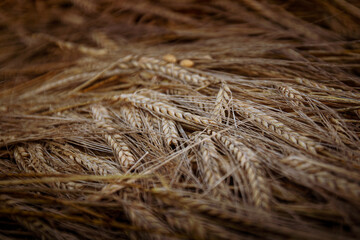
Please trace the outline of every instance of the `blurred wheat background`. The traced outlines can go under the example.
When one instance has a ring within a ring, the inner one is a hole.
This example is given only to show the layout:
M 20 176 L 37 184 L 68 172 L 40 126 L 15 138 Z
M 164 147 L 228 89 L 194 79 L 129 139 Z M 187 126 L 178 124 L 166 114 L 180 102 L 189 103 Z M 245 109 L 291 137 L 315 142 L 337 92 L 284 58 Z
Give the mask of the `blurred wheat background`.
M 215 0 L 207 1 L 193 0 L 169 1 L 51 0 L 15 1 L 5 0 L 0 2 L 0 239 L 274 239 L 359 239 L 360 231 L 360 2 L 356 0 Z

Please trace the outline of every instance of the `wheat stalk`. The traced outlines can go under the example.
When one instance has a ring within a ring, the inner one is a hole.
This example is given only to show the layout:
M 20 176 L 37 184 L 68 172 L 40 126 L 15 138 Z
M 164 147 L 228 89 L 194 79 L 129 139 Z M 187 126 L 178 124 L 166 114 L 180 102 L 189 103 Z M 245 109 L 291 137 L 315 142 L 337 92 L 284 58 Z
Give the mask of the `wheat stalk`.
M 116 129 L 110 125 L 112 123 L 111 118 L 108 112 L 105 107 L 98 105 L 91 107 L 93 117 L 96 121 L 96 126 L 105 130 L 110 133 L 102 133 L 107 143 L 111 146 L 118 161 L 121 166 L 125 169 L 129 168 L 135 163 L 135 159 L 129 148 L 120 135 L 116 133 Z

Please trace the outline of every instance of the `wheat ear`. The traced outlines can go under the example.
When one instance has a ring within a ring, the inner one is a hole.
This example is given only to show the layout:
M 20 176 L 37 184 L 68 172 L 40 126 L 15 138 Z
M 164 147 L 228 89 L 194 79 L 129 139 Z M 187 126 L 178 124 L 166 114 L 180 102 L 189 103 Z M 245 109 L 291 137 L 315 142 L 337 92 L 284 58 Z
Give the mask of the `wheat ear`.
M 219 141 L 233 154 L 240 165 L 244 170 L 251 189 L 252 198 L 255 206 L 265 209 L 270 209 L 270 187 L 267 183 L 265 178 L 265 174 L 263 169 L 255 155 L 255 153 L 244 145 L 232 137 L 223 135 L 212 131 L 212 132 L 208 131 Z
M 145 70 L 149 70 L 169 77 L 182 80 L 192 84 L 205 86 L 209 84 L 215 80 L 210 77 L 195 73 L 191 72 L 185 68 L 179 66 L 179 65 L 154 58 L 144 56 L 137 59 L 134 57 L 130 63 L 134 66 Z
M 212 125 L 216 124 L 216 122 L 208 118 L 185 112 L 177 108 L 165 103 L 155 101 L 147 97 L 139 95 L 131 94 L 120 94 L 122 95 L 117 95 L 110 98 L 110 100 L 115 101 L 122 101 L 129 102 L 138 107 L 141 107 L 146 109 L 157 113 L 163 116 L 176 120 L 184 122 L 188 121 L 194 123 L 207 126 L 208 125 Z
M 307 137 L 300 134 L 296 132 L 279 121 L 256 108 L 242 101 L 238 100 L 235 102 L 237 103 L 238 111 L 243 117 L 248 118 L 252 122 L 259 127 L 270 131 L 279 137 L 288 141 L 312 153 L 316 153 L 324 148 L 320 144 L 315 142 Z
M 169 119 L 163 118 L 161 120 L 162 131 L 164 134 L 167 145 L 172 146 L 177 146 L 178 144 L 178 139 L 180 139 L 179 133 L 178 132 L 174 121 Z
M 295 170 L 301 174 L 300 179 L 304 178 L 313 184 L 321 186 L 341 196 L 349 196 L 353 198 L 360 199 L 360 185 L 349 181 L 341 177 L 335 175 L 331 173 L 325 169 L 311 162 L 312 161 L 303 156 L 290 156 L 285 158 L 280 159 L 281 163 Z M 292 178 L 297 175 L 295 174 L 287 173 L 285 169 L 283 172 Z
M 125 105 L 120 107 L 120 112 L 122 116 L 126 121 L 128 123 L 134 128 L 137 129 L 142 129 L 143 127 L 142 121 L 139 113 L 137 109 L 131 105 L 129 106 Z
M 360 97 L 360 94 L 354 92 L 348 91 L 338 88 L 334 89 L 336 88 L 329 87 L 324 84 L 316 82 L 303 78 L 295 78 L 296 82 L 304 85 L 310 87 L 315 88 L 326 91 L 330 92 L 334 92 L 347 94 L 358 98 Z
M 17 146 L 14 151 L 14 157 L 17 165 L 20 170 L 23 171 L 28 172 L 28 167 L 29 163 L 28 163 L 30 155 L 29 154 L 23 147 Z
M 108 112 L 105 107 L 98 105 L 92 107 L 93 118 L 96 120 L 96 126 L 110 133 L 102 133 L 106 141 L 112 148 L 117 159 L 119 163 L 125 170 L 131 167 L 135 163 L 135 159 L 131 152 L 129 148 L 123 140 L 123 138 L 119 134 L 113 133 L 117 130 L 111 126 L 112 121 L 110 116 Z
M 231 91 L 227 84 L 223 82 L 220 88 L 215 101 L 215 105 L 213 110 L 212 113 L 217 121 L 221 122 L 221 120 L 224 116 L 225 118 L 225 110 L 229 107 L 227 106 L 230 100 L 231 96 Z
M 113 165 L 108 164 L 100 159 L 97 158 L 89 155 L 78 152 L 74 152 L 74 153 L 64 149 L 60 152 L 63 154 L 80 165 L 80 166 L 93 173 L 96 174 L 102 175 L 117 174 L 119 173 L 119 170 L 112 166 Z M 66 149 L 70 149 L 68 145 Z
M 209 136 L 204 134 L 201 134 L 195 138 L 196 142 L 199 142 L 199 147 L 201 159 L 199 161 L 200 166 L 200 170 L 203 172 L 203 176 L 204 180 L 206 183 L 210 188 L 214 186 L 215 184 L 219 184 L 218 185 L 214 190 L 216 191 L 216 195 L 219 195 L 218 187 L 223 186 L 223 184 L 219 182 L 221 178 L 220 174 L 219 161 L 218 163 L 219 155 L 213 142 Z
M 304 99 L 302 96 L 300 92 L 289 86 L 279 86 L 278 88 L 279 90 L 286 98 L 291 100 L 292 101 L 290 102 L 296 106 L 304 106 L 303 101 L 304 103 Z

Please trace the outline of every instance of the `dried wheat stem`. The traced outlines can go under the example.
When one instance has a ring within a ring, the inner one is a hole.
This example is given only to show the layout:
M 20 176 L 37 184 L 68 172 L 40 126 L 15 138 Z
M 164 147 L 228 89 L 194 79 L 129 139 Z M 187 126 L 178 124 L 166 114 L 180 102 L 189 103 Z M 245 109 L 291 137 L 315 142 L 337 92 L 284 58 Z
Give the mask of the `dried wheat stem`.
M 228 104 L 230 100 L 231 96 L 231 91 L 229 87 L 226 83 L 222 83 L 222 85 L 220 88 L 216 98 L 214 109 L 213 109 L 212 113 L 217 121 L 221 122 L 221 120 L 224 116 L 225 118 L 225 110 L 228 109 Z
M 219 141 L 233 154 L 240 165 L 244 170 L 247 178 L 250 185 L 252 197 L 255 206 L 265 209 L 270 209 L 270 187 L 267 183 L 265 178 L 265 174 L 263 168 L 260 164 L 252 150 L 248 148 L 243 144 L 232 137 L 223 135 L 212 131 L 208 131 Z
M 96 120 L 97 127 L 104 129 L 107 131 L 112 133 L 105 133 L 103 134 L 106 141 L 112 148 L 117 159 L 119 163 L 124 169 L 128 169 L 135 163 L 135 159 L 131 152 L 129 148 L 123 140 L 123 138 L 118 134 L 114 133 L 116 131 L 114 127 L 111 126 L 112 121 L 110 116 L 108 112 L 105 107 L 98 105 L 92 107 L 93 118 Z
M 324 149 L 320 144 L 315 142 L 307 137 L 300 134 L 296 132 L 279 121 L 263 112 L 254 107 L 249 104 L 239 100 L 237 100 L 236 105 L 238 108 L 238 112 L 243 116 L 248 119 L 260 128 L 268 130 L 275 134 L 279 137 L 284 139 L 312 153 L 316 153 L 318 151 Z
M 310 160 L 303 156 L 290 156 L 285 158 L 280 159 L 281 163 L 301 173 L 300 179 L 305 178 L 313 184 L 321 186 L 341 196 L 349 196 L 353 198 L 360 199 L 360 185 L 349 181 L 341 177 L 335 175 L 331 173 L 325 169 L 317 165 L 313 164 Z M 287 174 L 285 169 L 283 173 Z M 291 174 L 292 179 L 294 174 Z
M 164 133 L 166 142 L 169 146 L 177 146 L 178 144 L 178 139 L 180 139 L 179 133 L 178 132 L 174 121 L 166 118 L 162 118 L 161 120 L 162 132 Z
M 126 121 L 128 123 L 134 128 L 137 129 L 141 129 L 143 128 L 143 124 L 141 119 L 140 114 L 137 108 L 133 107 L 132 105 L 128 106 L 129 105 L 127 105 L 121 106 L 120 111 L 120 112 L 122 116 Z
M 117 95 L 110 98 L 110 100 L 115 101 L 121 101 L 130 102 L 136 106 L 141 107 L 146 109 L 157 113 L 163 116 L 176 120 L 184 122 L 188 121 L 193 123 L 208 126 L 206 125 L 216 124 L 216 122 L 208 118 L 185 112 L 177 108 L 165 103 L 155 101 L 149 98 L 140 95 L 130 94 L 120 94 L 122 95 Z

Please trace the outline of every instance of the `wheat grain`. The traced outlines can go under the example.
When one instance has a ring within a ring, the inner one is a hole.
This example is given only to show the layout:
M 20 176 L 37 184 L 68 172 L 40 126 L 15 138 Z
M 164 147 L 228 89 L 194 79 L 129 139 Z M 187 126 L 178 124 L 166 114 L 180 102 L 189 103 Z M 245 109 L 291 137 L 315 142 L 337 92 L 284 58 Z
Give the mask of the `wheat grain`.
M 188 59 L 185 59 L 180 61 L 180 66 L 188 68 L 190 68 L 194 66 L 194 62 Z
M 164 61 L 171 63 L 176 63 L 177 61 L 176 57 L 174 55 L 170 54 L 167 54 L 162 57 Z
M 123 140 L 123 138 L 119 134 L 113 133 L 116 132 L 115 128 L 111 126 L 111 118 L 108 112 L 105 107 L 97 105 L 92 107 L 93 118 L 96 120 L 96 125 L 100 128 L 104 129 L 115 134 L 106 133 L 102 133 L 106 141 L 112 148 L 117 159 L 119 163 L 125 170 L 131 167 L 135 163 L 135 159 L 129 148 Z

